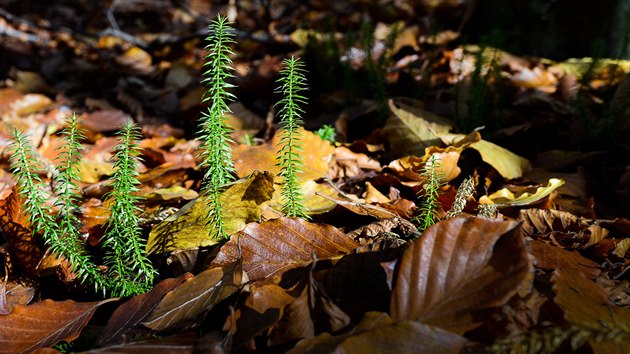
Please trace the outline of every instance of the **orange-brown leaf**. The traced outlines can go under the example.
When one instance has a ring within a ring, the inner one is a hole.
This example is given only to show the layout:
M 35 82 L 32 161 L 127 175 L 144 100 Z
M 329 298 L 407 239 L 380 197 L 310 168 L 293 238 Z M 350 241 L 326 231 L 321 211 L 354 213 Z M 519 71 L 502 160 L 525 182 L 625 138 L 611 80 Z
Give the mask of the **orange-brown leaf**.
M 259 224 L 255 223 L 250 223 L 241 231 L 234 235 L 222 248 L 212 264 L 214 266 L 221 266 L 233 262 L 239 258 L 239 244 L 242 251 L 243 269 L 252 280 L 275 276 L 279 277 L 286 271 L 293 268 L 309 264 L 312 260 L 312 253 L 319 259 L 329 259 L 346 254 L 360 245 L 345 235 L 341 230 L 329 225 L 310 223 L 300 219 L 292 218 L 281 218 Z
M 98 302 L 91 302 L 81 303 L 68 300 L 59 302 L 47 299 L 41 302 L 27 306 L 17 306 L 9 316 L 0 316 L 0 353 L 15 353 L 28 352 L 40 347 L 50 346 L 62 340 L 71 341 L 77 338 L 83 328 L 91 318 L 97 308 L 104 303 L 117 300 L 111 299 Z

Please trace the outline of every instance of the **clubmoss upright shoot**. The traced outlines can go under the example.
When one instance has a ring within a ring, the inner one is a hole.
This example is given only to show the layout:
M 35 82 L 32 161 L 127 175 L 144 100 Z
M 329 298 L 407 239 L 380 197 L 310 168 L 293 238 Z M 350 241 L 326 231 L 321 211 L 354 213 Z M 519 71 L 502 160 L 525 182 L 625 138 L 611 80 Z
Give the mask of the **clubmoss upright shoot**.
M 299 217 L 308 219 L 307 210 L 303 205 L 303 196 L 300 189 L 299 176 L 303 162 L 300 153 L 304 151 L 301 146 L 299 129 L 303 124 L 302 115 L 304 111 L 299 105 L 306 105 L 306 98 L 302 93 L 307 90 L 305 71 L 302 62 L 293 57 L 284 60 L 278 81 L 279 86 L 277 90 L 283 96 L 277 104 L 279 108 L 278 113 L 280 117 L 280 131 L 281 137 L 278 153 L 276 157 L 277 165 L 280 169 L 279 175 L 281 179 L 283 205 L 282 210 L 284 214 L 290 217 Z
M 228 125 L 226 114 L 231 112 L 228 104 L 234 101 L 234 95 L 228 91 L 234 86 L 227 81 L 233 77 L 233 71 L 230 45 L 234 43 L 234 31 L 227 19 L 219 15 L 216 19 L 211 22 L 209 29 L 206 61 L 204 65 L 207 69 L 204 73 L 203 82 L 207 89 L 202 102 L 209 104 L 207 111 L 202 114 L 198 135 L 201 142 L 201 166 L 206 169 L 203 179 L 201 194 L 208 199 L 208 222 L 211 238 L 226 238 L 223 223 L 223 211 L 220 196 L 224 186 L 228 183 L 234 181 L 234 166 L 230 144 L 232 142 L 230 135 L 232 128 Z

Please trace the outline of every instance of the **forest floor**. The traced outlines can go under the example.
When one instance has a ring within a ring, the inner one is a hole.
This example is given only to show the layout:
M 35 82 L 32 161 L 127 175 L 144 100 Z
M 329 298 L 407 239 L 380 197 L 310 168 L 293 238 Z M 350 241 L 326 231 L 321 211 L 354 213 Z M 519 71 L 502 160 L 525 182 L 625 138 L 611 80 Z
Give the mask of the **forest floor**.
M 519 57 L 495 48 L 501 39 L 490 36 L 475 44 L 465 44 L 455 30 L 433 31 L 413 21 L 413 10 L 390 3 L 379 16 L 351 0 L 309 6 L 301 2 L 273 2 L 265 8 L 246 1 L 236 7 L 193 1 L 82 2 L 41 5 L 6 1 L 0 8 L 0 168 L 0 271 L 0 352 L 162 352 L 421 353 L 504 352 L 525 353 L 630 353 L 630 62 L 615 59 L 581 58 L 556 62 L 542 58 Z M 140 127 L 139 220 L 143 245 L 159 275 L 147 293 L 121 298 L 95 291 L 88 283 L 80 283 L 66 260 L 52 254 L 29 222 L 23 203 L 32 191 L 18 189 L 10 164 L 13 127 L 24 133 L 35 148 L 40 176 L 52 198 L 56 162 L 65 145 L 61 132 L 67 115 L 80 114 L 84 151 L 77 172 L 81 242 L 104 273 L 103 242 L 112 208 L 107 199 L 116 167 L 113 154 L 118 132 L 130 119 Z M 225 188 L 221 197 L 228 239 L 214 238 L 207 222 L 207 199 L 199 196 L 205 171 L 200 165 L 199 118 L 209 102 L 202 103 L 207 25 L 219 11 L 235 21 L 234 70 L 230 124 L 236 181 Z M 276 156 L 281 141 L 275 108 L 281 62 L 293 54 L 306 64 L 308 88 L 303 117 L 300 187 L 310 219 L 284 217 Z

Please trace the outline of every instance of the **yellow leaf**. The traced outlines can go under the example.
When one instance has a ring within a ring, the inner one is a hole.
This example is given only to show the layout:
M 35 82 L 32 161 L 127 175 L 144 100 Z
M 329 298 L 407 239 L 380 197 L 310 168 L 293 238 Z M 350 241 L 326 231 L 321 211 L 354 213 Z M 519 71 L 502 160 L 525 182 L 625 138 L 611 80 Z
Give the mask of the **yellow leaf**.
M 423 104 L 418 100 L 398 98 L 389 100 L 389 108 L 395 114 L 386 121 L 382 134 L 389 143 L 391 150 L 400 156 L 411 155 L 417 155 L 423 152 L 424 148 L 441 144 L 440 140 L 440 136 L 449 132 L 454 125 L 450 120 L 420 108 Z
M 555 190 L 564 184 L 564 180 L 552 178 L 546 187 L 539 187 L 534 194 L 527 193 L 527 192 L 515 197 L 513 193 L 506 188 L 504 188 L 490 195 L 489 198 L 496 204 L 500 206 L 523 206 L 532 204 L 537 202 L 549 195 Z
M 522 177 L 524 171 L 528 168 L 529 164 L 528 160 L 505 149 L 493 143 L 482 140 L 479 132 L 475 131 L 467 135 L 459 134 L 442 134 L 440 137 L 444 143 L 458 147 L 475 149 L 479 152 L 483 160 L 497 170 L 501 176 L 507 179 L 513 179 Z
M 221 241 L 213 237 L 210 231 L 211 225 L 207 225 L 208 205 L 209 199 L 202 196 L 188 203 L 176 213 L 159 224 L 150 232 L 146 248 L 148 253 L 156 253 L 214 245 Z M 226 234 L 230 235 L 243 229 L 246 223 L 259 220 L 261 216 L 262 204 L 271 198 L 273 191 L 273 175 L 268 172 L 254 171 L 251 175 L 233 183 L 229 188 L 222 193 L 220 198 L 223 211 L 223 224 Z

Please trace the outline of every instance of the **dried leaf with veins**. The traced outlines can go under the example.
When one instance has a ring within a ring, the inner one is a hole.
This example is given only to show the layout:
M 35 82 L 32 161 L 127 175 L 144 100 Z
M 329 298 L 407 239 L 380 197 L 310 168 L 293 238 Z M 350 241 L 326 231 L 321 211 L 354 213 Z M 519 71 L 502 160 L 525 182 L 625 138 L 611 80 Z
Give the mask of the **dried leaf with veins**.
M 518 223 L 514 221 L 498 221 L 472 217 L 470 218 L 455 218 L 440 222 L 427 229 L 421 238 L 415 241 L 407 250 L 398 264 L 398 273 L 392 294 L 390 311 L 392 318 L 398 321 L 412 320 L 436 326 L 460 334 L 477 326 L 483 320 L 476 316 L 482 310 L 503 305 L 515 294 L 520 291 L 529 291 L 533 281 L 532 265 L 529 259 L 526 245 Z
M 250 223 L 241 231 L 236 234 L 223 246 L 214 260 L 211 266 L 223 266 L 233 262 L 240 258 L 242 253 L 243 268 L 251 280 L 281 277 L 287 270 L 311 264 L 313 253 L 319 260 L 336 258 L 348 253 L 358 246 L 357 242 L 348 237 L 340 230 L 330 225 L 311 223 L 300 219 L 288 218 L 283 217 L 258 224 L 259 223 Z M 239 253 L 239 244 L 241 249 Z

